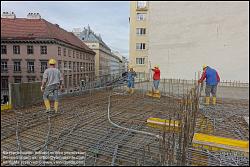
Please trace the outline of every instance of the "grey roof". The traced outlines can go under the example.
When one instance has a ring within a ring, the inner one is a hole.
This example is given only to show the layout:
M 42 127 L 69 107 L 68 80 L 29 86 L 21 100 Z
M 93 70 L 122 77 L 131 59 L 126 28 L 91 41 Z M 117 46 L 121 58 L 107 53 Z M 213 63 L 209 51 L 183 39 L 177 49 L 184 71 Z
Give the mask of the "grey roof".
M 105 43 L 102 39 L 100 35 L 101 34 L 97 35 L 91 30 L 89 26 L 86 28 L 84 27 L 83 31 L 79 31 L 81 29 L 77 29 L 78 31 L 74 31 L 73 29 L 73 33 L 80 39 L 85 42 L 96 42 L 100 43 L 105 47 L 110 50 L 111 50 Z

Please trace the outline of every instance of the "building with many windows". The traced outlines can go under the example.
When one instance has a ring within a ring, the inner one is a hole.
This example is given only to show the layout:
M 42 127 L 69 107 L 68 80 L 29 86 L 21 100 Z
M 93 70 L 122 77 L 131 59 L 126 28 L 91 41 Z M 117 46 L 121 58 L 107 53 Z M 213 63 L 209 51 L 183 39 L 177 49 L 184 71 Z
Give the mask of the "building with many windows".
M 128 61 L 126 57 L 120 54 L 120 52 L 116 51 L 112 51 L 112 53 L 120 59 L 120 64 L 119 62 L 120 66 L 119 69 L 120 69 L 119 73 L 121 74 L 127 71 Z
M 122 74 L 121 63 L 122 65 L 122 60 L 112 52 L 111 56 L 109 62 L 110 60 L 110 72 L 114 79 L 117 78 L 119 78 Z
M 58 24 L 53 24 L 41 18 L 41 16 L 37 13 L 29 13 L 27 18 L 16 18 L 15 13 L 3 12 L 1 19 L 1 88 L 2 92 L 8 89 L 8 83 L 15 83 L 37 81 L 41 81 L 43 73 L 48 66 L 48 61 L 51 57 L 57 60 L 57 67 L 60 69 L 64 76 L 64 82 L 66 90 L 72 90 L 80 86 L 80 80 L 88 78 L 88 80 L 93 80 L 95 75 L 95 52 L 83 43 L 72 33 L 60 28 Z
M 148 57 L 148 46 L 149 48 L 148 41 L 148 5 L 147 1 L 131 1 L 130 4 L 130 34 L 129 55 L 129 60 L 130 64 L 134 67 L 134 69 L 137 73 L 137 79 L 145 79 L 147 78 L 149 73 L 148 68 L 149 64 Z
M 140 77 L 144 78 L 143 73 L 148 73 L 150 67 L 156 64 L 160 66 L 162 78 L 173 78 L 194 79 L 195 72 L 201 71 L 202 64 L 206 64 L 218 70 L 222 80 L 236 80 L 245 82 L 249 82 L 249 2 L 238 2 L 234 1 L 228 2 L 221 1 L 207 2 L 203 1 L 199 2 L 194 2 L 190 1 L 184 2 L 160 1 L 130 1 L 130 49 L 129 56 L 130 62 L 135 68 L 136 72 L 140 73 Z
M 113 54 L 111 50 L 108 46 L 102 39 L 100 35 L 95 34 L 93 30 L 92 31 L 89 25 L 86 29 L 84 26 L 83 30 L 80 28 L 74 28 L 73 33 L 80 39 L 90 48 L 96 53 L 95 60 L 95 70 L 96 78 L 101 79 L 105 81 L 107 81 L 110 79 L 111 75 L 117 75 L 114 73 L 119 73 L 119 69 L 117 72 L 117 68 L 119 65 L 120 59 Z

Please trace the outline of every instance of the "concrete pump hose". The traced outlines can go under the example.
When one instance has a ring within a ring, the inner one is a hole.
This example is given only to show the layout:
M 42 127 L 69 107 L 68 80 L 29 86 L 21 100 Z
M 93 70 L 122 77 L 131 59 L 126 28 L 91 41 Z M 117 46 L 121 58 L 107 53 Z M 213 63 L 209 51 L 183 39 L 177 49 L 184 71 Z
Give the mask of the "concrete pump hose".
M 117 123 L 112 122 L 112 120 L 110 118 L 110 110 L 111 96 L 112 96 L 111 93 L 109 97 L 108 108 L 108 121 L 114 126 L 118 128 L 133 132 L 147 135 L 153 136 L 159 139 L 162 139 L 162 137 L 160 136 L 149 132 L 136 130 L 134 129 L 123 127 L 119 125 L 115 124 Z

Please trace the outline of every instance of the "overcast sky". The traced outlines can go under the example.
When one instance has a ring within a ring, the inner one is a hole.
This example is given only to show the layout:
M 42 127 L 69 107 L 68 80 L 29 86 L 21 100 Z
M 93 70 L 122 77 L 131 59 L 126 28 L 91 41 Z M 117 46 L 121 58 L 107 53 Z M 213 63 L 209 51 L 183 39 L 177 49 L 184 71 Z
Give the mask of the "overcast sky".
M 97 34 L 101 34 L 102 38 L 107 45 L 113 50 L 117 50 L 124 56 L 128 57 L 129 35 L 129 1 L 89 1 L 78 2 L 80 1 L 71 1 L 67 2 L 63 1 L 46 1 L 48 2 L 40 1 L 1 1 L 1 11 L 13 11 L 16 15 L 16 17 L 26 17 L 28 13 L 32 12 L 39 13 L 43 18 L 52 23 L 58 24 L 67 31 L 71 31 L 75 28 L 81 28 L 85 27 L 89 24 L 92 30 Z

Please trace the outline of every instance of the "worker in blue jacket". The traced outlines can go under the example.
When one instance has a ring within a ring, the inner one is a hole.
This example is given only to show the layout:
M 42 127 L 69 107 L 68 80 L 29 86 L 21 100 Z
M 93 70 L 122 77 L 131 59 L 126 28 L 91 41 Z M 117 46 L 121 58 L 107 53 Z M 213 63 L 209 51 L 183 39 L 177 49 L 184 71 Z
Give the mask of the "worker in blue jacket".
M 206 87 L 205 91 L 206 97 L 205 104 L 208 105 L 209 105 L 210 99 L 210 93 L 211 93 L 213 97 L 212 102 L 214 106 L 216 103 L 216 98 L 217 86 L 220 81 L 220 78 L 218 72 L 214 69 L 206 65 L 203 65 L 203 73 L 201 77 L 198 82 L 201 83 L 206 79 Z
M 128 70 L 127 76 L 128 86 L 127 84 L 128 87 L 128 91 L 127 89 L 128 93 L 129 93 L 133 94 L 134 92 L 134 79 L 136 76 L 136 72 L 134 71 L 132 66 L 130 64 L 129 68 L 129 72 Z

